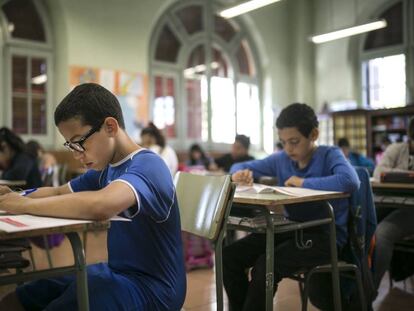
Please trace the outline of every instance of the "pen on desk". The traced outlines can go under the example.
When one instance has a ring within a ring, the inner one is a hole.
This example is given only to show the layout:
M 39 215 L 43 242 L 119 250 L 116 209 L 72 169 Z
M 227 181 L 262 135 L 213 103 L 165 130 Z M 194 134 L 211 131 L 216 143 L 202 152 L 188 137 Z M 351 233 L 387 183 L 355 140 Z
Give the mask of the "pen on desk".
M 36 188 L 31 188 L 33 189 L 28 189 L 24 190 L 19 193 L 21 196 L 26 196 L 36 191 L 38 189 Z

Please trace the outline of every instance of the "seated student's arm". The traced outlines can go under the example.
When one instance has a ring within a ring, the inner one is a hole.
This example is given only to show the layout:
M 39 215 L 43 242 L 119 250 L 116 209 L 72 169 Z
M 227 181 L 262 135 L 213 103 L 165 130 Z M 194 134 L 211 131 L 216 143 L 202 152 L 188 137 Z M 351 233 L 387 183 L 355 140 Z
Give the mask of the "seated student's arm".
M 307 188 L 318 190 L 337 191 L 345 192 L 350 193 L 358 189 L 360 182 L 357 175 L 355 169 L 351 165 L 345 158 L 341 151 L 337 148 L 332 148 L 329 152 L 323 162 L 325 166 L 332 175 L 321 177 L 315 177 L 305 178 L 303 181 L 302 187 Z
M 366 167 L 370 175 L 372 175 L 375 168 L 375 165 L 373 160 L 367 157 L 361 155 L 360 158 L 361 166 Z
M 392 144 L 387 147 L 387 148 L 383 154 L 383 156 L 380 162 L 376 167 L 374 171 L 374 177 L 376 180 L 380 180 L 381 173 L 385 172 L 394 171 L 404 171 L 406 170 L 399 169 L 397 168 L 399 164 L 398 161 L 399 155 L 401 151 L 401 144 Z
M 247 171 L 251 172 L 251 178 L 257 179 L 263 176 L 277 176 L 277 160 L 278 154 L 273 154 L 261 160 L 255 160 L 243 162 L 236 163 L 232 165 L 229 172 L 232 176 L 232 180 L 236 182 L 250 183 L 253 181 L 248 181 Z
M 41 187 L 39 188 L 35 191 L 29 194 L 28 197 L 33 198 L 41 198 L 45 197 L 61 195 L 71 193 L 71 191 L 68 183 L 57 187 Z
M 106 220 L 116 215 L 130 207 L 137 204 L 135 195 L 131 188 L 122 182 L 113 182 L 101 190 L 93 191 L 84 191 L 40 198 L 34 198 L 24 197 L 14 192 L 6 194 L 0 196 L 0 209 L 13 213 L 20 214 L 30 214 L 34 215 L 96 220 Z

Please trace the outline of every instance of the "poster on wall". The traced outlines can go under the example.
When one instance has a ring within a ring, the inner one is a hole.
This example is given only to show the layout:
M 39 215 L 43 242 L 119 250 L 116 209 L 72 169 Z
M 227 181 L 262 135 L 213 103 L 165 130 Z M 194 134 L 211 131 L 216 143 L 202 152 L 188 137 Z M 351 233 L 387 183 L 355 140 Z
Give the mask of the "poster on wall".
M 116 95 L 120 103 L 123 113 L 127 133 L 138 142 L 139 139 L 139 132 L 148 122 L 149 114 L 148 91 L 147 78 L 144 74 L 121 71 L 117 70 L 101 69 L 77 66 L 70 66 L 70 88 L 72 89 L 76 86 L 83 83 L 92 82 L 100 84 Z

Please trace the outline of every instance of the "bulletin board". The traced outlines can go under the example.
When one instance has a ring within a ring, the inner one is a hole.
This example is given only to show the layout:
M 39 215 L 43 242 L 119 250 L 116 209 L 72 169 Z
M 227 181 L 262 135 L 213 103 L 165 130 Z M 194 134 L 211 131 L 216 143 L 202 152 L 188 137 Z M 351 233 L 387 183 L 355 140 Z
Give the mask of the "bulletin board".
M 71 89 L 80 84 L 90 82 L 98 83 L 113 93 L 119 100 L 123 113 L 127 133 L 134 139 L 138 139 L 139 133 L 139 129 L 148 123 L 149 113 L 148 90 L 148 79 L 146 75 L 139 73 L 135 73 L 116 70 L 102 69 L 88 67 L 74 66 L 70 66 L 70 78 L 69 80 Z

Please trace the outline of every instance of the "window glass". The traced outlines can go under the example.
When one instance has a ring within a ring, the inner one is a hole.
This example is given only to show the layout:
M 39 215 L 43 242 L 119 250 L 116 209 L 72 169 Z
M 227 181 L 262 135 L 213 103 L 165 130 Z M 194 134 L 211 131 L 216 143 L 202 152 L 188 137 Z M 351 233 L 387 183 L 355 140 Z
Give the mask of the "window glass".
M 379 18 L 384 18 L 387 22 L 387 27 L 377 30 L 370 32 L 367 36 L 364 46 L 364 50 L 369 50 L 389 46 L 395 45 L 403 43 L 403 3 L 399 2 L 390 8 L 382 14 Z
M 215 15 L 214 18 L 214 30 L 217 35 L 221 37 L 224 41 L 229 42 L 235 36 L 236 32 L 232 25 L 231 26 L 230 22 L 220 16 Z
M 250 139 L 252 144 L 260 144 L 260 106 L 258 90 L 257 86 L 251 84 L 239 82 L 237 85 L 237 133 L 247 135 Z M 257 120 L 257 122 L 252 122 L 252 120 Z
M 369 60 L 363 63 L 363 71 L 366 76 L 364 80 L 366 84 L 363 86 L 364 92 L 364 100 L 366 105 L 375 109 L 384 108 L 388 108 L 404 106 L 406 101 L 406 93 L 405 54 L 400 54 L 398 55 L 388 56 Z
M 163 130 L 164 134 L 167 138 L 171 138 L 176 136 L 175 123 L 176 114 L 175 103 L 176 102 L 175 95 L 175 86 L 174 79 L 169 77 L 157 76 L 155 79 L 155 85 L 154 108 L 154 123 L 158 128 Z
M 212 118 L 211 122 L 212 132 L 212 141 L 218 143 L 226 143 L 230 144 L 234 142 L 234 138 L 236 134 L 235 119 L 236 121 L 235 100 L 234 83 L 232 79 L 220 77 L 211 77 L 211 102 Z
M 162 30 L 160 35 L 158 39 L 155 56 L 156 60 L 174 63 L 176 62 L 181 44 L 174 34 L 171 30 L 169 26 L 165 25 Z
M 7 21 L 7 27 L 10 34 L 13 38 L 24 39 L 43 42 L 46 42 L 46 38 L 44 28 L 40 17 L 32 1 L 28 0 L 15 0 L 11 1 L 8 1 L 1 7 L 6 17 Z
M 237 51 L 236 56 L 238 62 L 240 73 L 250 76 L 254 76 L 255 74 L 255 70 L 253 64 L 253 62 L 250 51 L 249 51 L 247 43 L 245 41 L 241 41 L 239 48 Z
M 203 17 L 202 10 L 201 6 L 196 5 L 193 5 L 186 7 L 177 12 L 177 17 L 178 17 L 185 28 L 188 34 L 190 34 L 190 35 L 203 30 Z

